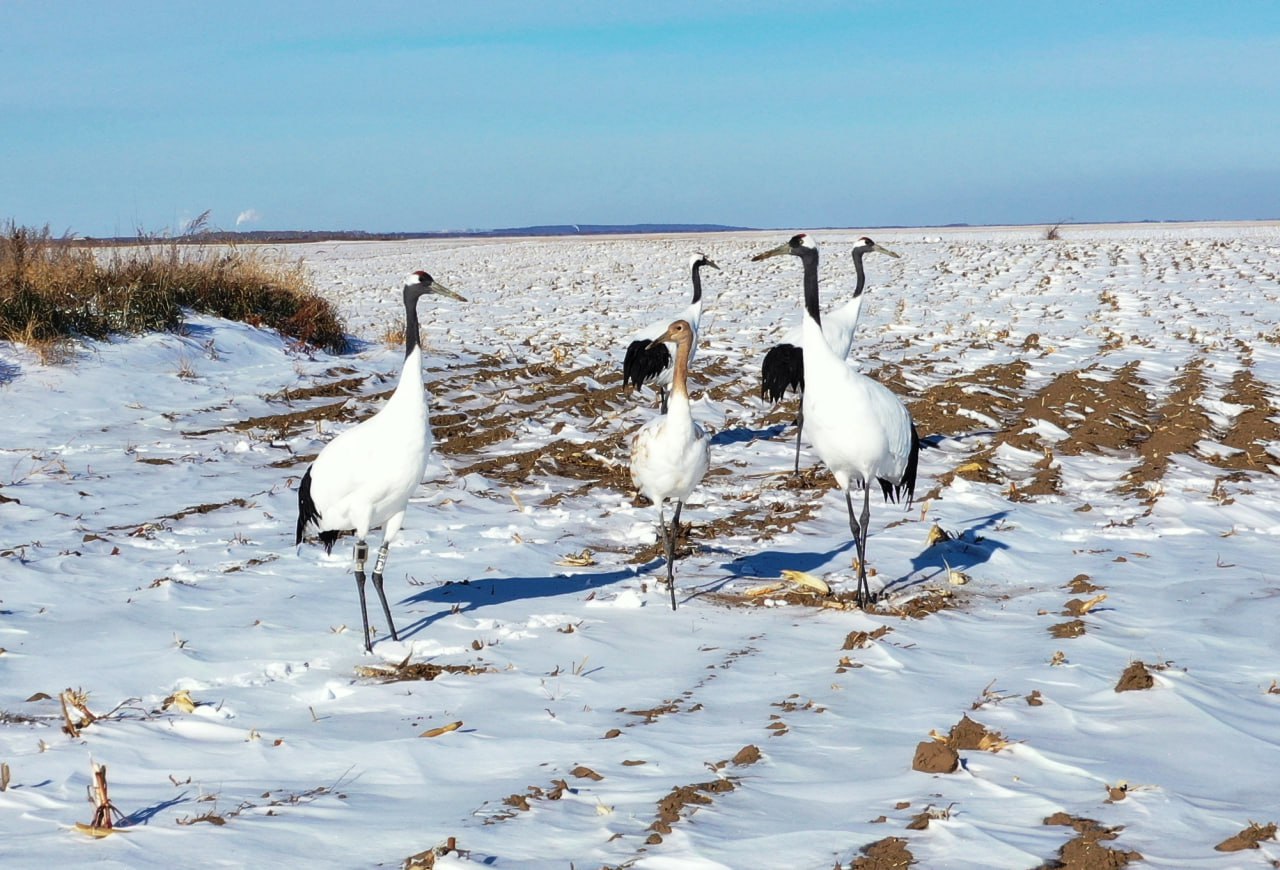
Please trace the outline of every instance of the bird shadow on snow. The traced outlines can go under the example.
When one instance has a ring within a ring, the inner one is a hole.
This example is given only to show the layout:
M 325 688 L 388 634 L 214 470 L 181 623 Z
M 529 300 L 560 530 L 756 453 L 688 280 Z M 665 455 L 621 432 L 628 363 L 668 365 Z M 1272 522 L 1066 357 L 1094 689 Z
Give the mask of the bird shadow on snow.
M 728 573 L 720 585 L 736 579 L 773 579 L 778 577 L 784 569 L 813 573 L 840 554 L 853 548 L 854 544 L 851 538 L 833 549 L 822 552 L 805 552 L 769 550 L 743 555 L 721 565 Z
M 968 528 L 951 533 L 952 537 L 928 547 L 912 559 L 912 569 L 906 576 L 885 584 L 885 591 L 898 591 L 926 583 L 935 579 L 946 579 L 948 569 L 960 571 L 967 571 L 990 560 L 996 552 L 1008 549 L 1008 545 L 983 536 L 982 530 L 993 527 L 1009 515 L 1009 511 L 999 511 L 976 519 Z
M 770 440 L 780 435 L 788 428 L 787 424 L 778 424 L 762 429 L 753 429 L 749 427 L 737 427 L 720 431 L 713 435 L 710 442 L 714 446 L 718 446 L 737 443 L 747 443 L 757 440 Z
M 420 592 L 402 600 L 401 604 L 416 604 L 433 603 L 444 605 L 445 609 L 425 617 L 402 629 L 399 634 L 408 637 L 450 614 L 454 605 L 462 612 L 483 606 L 537 598 L 589 592 L 606 586 L 637 577 L 663 564 L 663 560 L 655 559 L 643 565 L 592 572 L 564 572 L 550 575 L 498 577 L 449 582 Z
M 21 372 L 21 368 L 17 365 L 0 360 L 0 386 L 6 385 L 17 378 Z
M 116 824 L 122 828 L 148 824 L 150 820 L 162 811 L 191 801 L 186 792 L 178 796 L 152 805 L 136 811 L 120 819 Z

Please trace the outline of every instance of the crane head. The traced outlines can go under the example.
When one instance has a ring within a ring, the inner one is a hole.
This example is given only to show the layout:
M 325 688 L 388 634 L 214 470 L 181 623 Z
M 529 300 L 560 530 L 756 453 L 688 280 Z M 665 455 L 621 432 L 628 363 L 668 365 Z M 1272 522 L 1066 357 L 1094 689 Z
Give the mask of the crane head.
M 863 254 L 871 252 L 879 252 L 897 258 L 901 255 L 880 245 L 869 238 L 864 236 L 858 239 L 854 251 Z
M 433 294 L 444 296 L 460 301 L 467 301 L 463 296 L 449 289 L 435 280 L 431 275 L 422 270 L 417 270 L 407 277 L 404 289 L 407 298 L 411 296 L 414 301 L 424 295 Z
M 693 329 L 686 320 L 677 320 L 672 322 L 664 333 L 650 342 L 649 347 L 653 347 L 664 342 L 674 342 L 678 344 L 687 343 L 692 344 L 693 338 Z
M 784 244 L 753 256 L 751 261 L 761 261 L 776 256 L 787 254 L 798 256 L 803 256 L 811 252 L 817 253 L 817 246 L 806 233 L 798 233 Z

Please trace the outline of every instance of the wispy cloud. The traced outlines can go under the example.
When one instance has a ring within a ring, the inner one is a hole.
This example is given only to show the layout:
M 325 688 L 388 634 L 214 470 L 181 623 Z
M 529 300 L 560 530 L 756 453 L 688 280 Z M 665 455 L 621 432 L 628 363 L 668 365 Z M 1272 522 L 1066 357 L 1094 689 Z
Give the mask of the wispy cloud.
M 237 217 L 235 223 L 237 227 L 245 224 L 256 223 L 261 220 L 261 215 L 256 209 L 250 208 L 241 212 Z

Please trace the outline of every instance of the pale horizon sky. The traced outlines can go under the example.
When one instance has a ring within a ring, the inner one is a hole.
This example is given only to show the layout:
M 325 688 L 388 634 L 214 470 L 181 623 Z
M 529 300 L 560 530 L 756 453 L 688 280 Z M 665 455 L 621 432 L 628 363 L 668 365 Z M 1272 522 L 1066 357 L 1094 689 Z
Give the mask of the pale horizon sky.
M 1280 218 L 1280 5 L 1266 0 L 1209 4 L 1167 0 L 1096 2 L 717 2 L 371 2 L 173 4 L 0 1 L 0 220 L 93 236 L 173 231 L 208 209 L 213 228 L 398 231 L 484 229 L 542 224 L 708 223 L 773 228 Z

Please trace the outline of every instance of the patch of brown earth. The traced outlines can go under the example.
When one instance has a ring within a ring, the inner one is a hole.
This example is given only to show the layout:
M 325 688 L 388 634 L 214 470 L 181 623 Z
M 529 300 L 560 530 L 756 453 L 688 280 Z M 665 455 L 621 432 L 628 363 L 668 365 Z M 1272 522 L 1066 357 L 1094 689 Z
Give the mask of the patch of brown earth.
M 466 665 L 441 665 L 425 662 L 410 662 L 406 659 L 394 665 L 356 665 L 355 670 L 357 676 L 382 682 L 417 681 L 431 681 L 443 674 L 457 674 L 471 676 L 497 672 L 492 666 Z
M 535 785 L 529 786 L 526 792 L 509 795 L 501 801 L 501 805 L 507 808 L 485 818 L 483 823 L 487 825 L 505 821 L 531 809 L 535 801 L 548 800 L 553 801 L 560 800 L 566 792 L 574 793 L 565 779 L 555 779 L 549 788 L 545 788 Z
M 1065 587 L 1072 593 L 1078 595 L 1082 595 L 1101 591 L 1105 588 L 1092 584 L 1091 579 L 1088 574 L 1078 574 Z
M 889 837 L 862 847 L 862 856 L 852 860 L 848 870 L 901 870 L 916 863 L 913 854 L 907 849 L 906 840 L 895 837 Z M 837 864 L 834 870 L 842 870 L 841 865 Z
M 1048 630 L 1054 638 L 1064 639 L 1079 637 L 1086 633 L 1086 624 L 1080 619 L 1075 619 L 1050 626 Z
M 1102 450 L 1119 451 L 1134 451 L 1146 436 L 1146 421 L 1151 415 L 1150 404 L 1145 386 L 1138 376 L 1138 361 L 1133 361 L 1113 372 L 1109 378 L 1102 380 L 1087 376 L 1094 373 L 1103 374 L 1096 365 L 1080 370 L 1060 374 L 1028 400 L 1021 411 L 1027 420 L 1041 419 L 1067 432 L 1067 436 L 1052 445 L 1051 451 L 1065 455 L 1075 455 Z M 1031 483 L 1018 485 L 1022 495 L 1034 495 L 1043 492 L 1059 492 L 1059 472 L 1047 452 Z M 1046 451 L 1047 447 L 1034 432 L 1023 431 L 1010 435 L 1005 441 L 1011 446 L 1030 451 Z
M 908 399 L 909 410 L 921 434 L 938 434 L 950 436 L 990 428 L 971 415 L 976 414 L 992 419 L 1000 427 L 1016 417 L 1019 409 L 1019 393 L 1023 390 L 1029 365 L 1024 359 L 989 365 L 918 392 L 907 389 L 900 375 L 892 376 L 886 385 Z
M 1113 691 L 1118 692 L 1151 689 L 1154 685 L 1154 679 L 1144 663 L 1139 660 L 1130 664 L 1123 672 Z
M 1073 817 L 1064 812 L 1058 812 L 1044 820 L 1044 825 L 1059 825 L 1072 827 L 1079 835 L 1059 848 L 1058 859 L 1045 862 L 1038 870 L 1111 870 L 1125 866 L 1134 861 L 1142 861 L 1142 855 L 1137 852 L 1109 848 L 1101 843 L 1116 839 L 1123 826 L 1107 828 L 1090 819 Z
M 861 631 L 852 631 L 847 635 L 843 644 L 839 649 L 843 650 L 854 650 L 868 647 L 871 641 L 880 639 L 893 629 L 887 625 L 883 625 L 871 632 Z
M 922 741 L 917 745 L 911 766 L 913 770 L 929 773 L 951 773 L 957 770 L 960 762 L 958 754 L 955 749 L 941 742 L 935 741 Z
M 1247 407 L 1233 421 L 1229 429 L 1220 440 L 1225 445 L 1239 451 L 1228 456 L 1212 458 L 1215 464 L 1228 469 L 1258 471 L 1270 471 L 1269 466 L 1280 464 L 1280 460 L 1267 453 L 1265 444 L 1280 441 L 1280 424 L 1275 421 L 1277 409 L 1270 396 L 1268 385 L 1256 378 L 1251 367 L 1237 371 L 1223 400 Z
M 1215 850 L 1225 852 L 1231 852 L 1249 849 L 1260 849 L 1259 843 L 1264 840 L 1275 840 L 1277 835 L 1277 824 L 1273 822 L 1266 825 L 1260 825 L 1251 822 L 1249 826 L 1238 833 L 1226 839 L 1215 846 Z
M 646 844 L 657 844 L 663 842 L 662 835 L 671 833 L 673 824 L 677 823 L 688 808 L 692 807 L 690 814 L 700 807 L 712 804 L 715 796 L 733 791 L 737 787 L 731 778 L 722 778 L 711 781 L 675 787 L 672 791 L 658 801 L 657 819 L 648 827 L 653 832 L 646 840 Z
M 278 401 L 289 403 L 315 398 L 330 398 L 355 395 L 370 375 L 360 375 L 322 383 L 308 387 L 287 388 L 264 397 L 268 401 Z M 338 374 L 354 374 L 354 369 L 342 369 L 328 371 L 327 376 Z
M 1203 369 L 1204 361 L 1201 356 L 1188 363 L 1173 383 L 1173 390 L 1153 413 L 1150 422 L 1149 434 L 1138 443 L 1139 461 L 1128 473 L 1121 491 L 1140 496 L 1147 505 L 1154 504 L 1159 489 L 1148 485 L 1163 480 L 1174 454 L 1195 454 L 1197 443 L 1212 433 L 1211 422 L 1202 409 L 1207 382 Z

